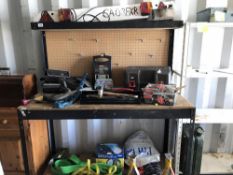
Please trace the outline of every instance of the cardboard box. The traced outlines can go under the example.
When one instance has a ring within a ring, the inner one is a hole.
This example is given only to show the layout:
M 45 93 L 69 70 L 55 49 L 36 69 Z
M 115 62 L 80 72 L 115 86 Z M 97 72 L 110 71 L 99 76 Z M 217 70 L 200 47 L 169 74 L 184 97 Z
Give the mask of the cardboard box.
M 123 168 L 124 166 L 124 152 L 123 148 L 122 148 L 117 144 L 109 143 L 107 144 L 99 144 L 96 149 L 96 162 L 99 163 L 106 163 L 110 165 L 117 165 L 119 167 Z

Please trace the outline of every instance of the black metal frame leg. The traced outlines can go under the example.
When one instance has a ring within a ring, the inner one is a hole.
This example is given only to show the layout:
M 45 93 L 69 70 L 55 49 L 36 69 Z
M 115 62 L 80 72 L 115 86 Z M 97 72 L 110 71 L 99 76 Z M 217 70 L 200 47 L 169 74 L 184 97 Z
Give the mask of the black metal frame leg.
M 49 132 L 49 134 L 50 148 L 52 156 L 56 154 L 56 146 L 55 142 L 54 127 L 53 120 L 49 119 L 51 120 L 48 120 Z
M 191 116 L 193 117 L 191 117 L 189 125 L 190 125 L 190 133 L 189 144 L 190 152 L 186 153 L 188 154 L 187 157 L 188 164 L 189 166 L 188 171 L 189 175 L 192 175 L 192 171 L 193 157 L 193 145 L 194 147 L 193 142 L 194 137 L 195 123 L 195 110 L 191 111 Z
M 168 151 L 168 144 L 169 130 L 169 119 L 165 119 L 164 122 L 164 138 L 163 149 L 163 153 L 167 153 Z
M 23 111 L 20 111 L 18 108 L 18 120 L 20 133 L 21 139 L 22 150 L 23 158 L 24 163 L 25 175 L 29 175 L 30 174 L 29 167 L 28 156 L 27 149 L 26 140 L 24 127 L 23 120 L 24 114 L 23 116 Z

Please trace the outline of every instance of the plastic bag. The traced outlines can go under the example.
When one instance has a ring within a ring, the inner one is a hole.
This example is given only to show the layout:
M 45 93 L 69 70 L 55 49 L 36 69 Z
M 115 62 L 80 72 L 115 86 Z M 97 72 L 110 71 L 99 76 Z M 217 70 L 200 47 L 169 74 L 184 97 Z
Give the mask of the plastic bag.
M 125 155 L 126 159 L 129 158 L 136 158 L 136 163 L 137 167 L 141 167 L 148 164 L 152 162 L 160 162 L 160 155 L 158 151 L 155 147 L 150 137 L 143 131 L 137 131 L 137 132 L 130 136 L 125 143 Z M 127 162 L 126 160 L 126 164 L 128 164 Z

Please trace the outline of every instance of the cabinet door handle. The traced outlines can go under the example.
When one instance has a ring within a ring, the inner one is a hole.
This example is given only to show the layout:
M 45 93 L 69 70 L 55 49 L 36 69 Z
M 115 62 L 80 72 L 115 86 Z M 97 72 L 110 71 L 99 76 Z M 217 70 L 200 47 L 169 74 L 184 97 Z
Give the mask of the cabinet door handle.
M 5 119 L 3 121 L 2 119 L 2 124 L 5 125 L 9 122 L 7 121 L 9 120 Z

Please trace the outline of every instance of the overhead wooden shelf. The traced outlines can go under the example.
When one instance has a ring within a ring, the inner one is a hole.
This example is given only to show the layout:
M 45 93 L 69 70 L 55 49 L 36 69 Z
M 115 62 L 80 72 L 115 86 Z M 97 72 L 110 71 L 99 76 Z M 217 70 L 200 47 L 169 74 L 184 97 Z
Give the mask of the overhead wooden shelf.
M 132 20 L 128 21 L 124 21 L 104 22 L 66 22 L 60 23 L 56 22 L 50 23 L 32 22 L 30 27 L 34 30 L 50 30 L 69 29 L 125 29 L 150 28 L 169 29 L 174 29 L 179 28 L 183 26 L 183 21 L 179 21 L 167 20 L 159 21 L 139 20 Z

